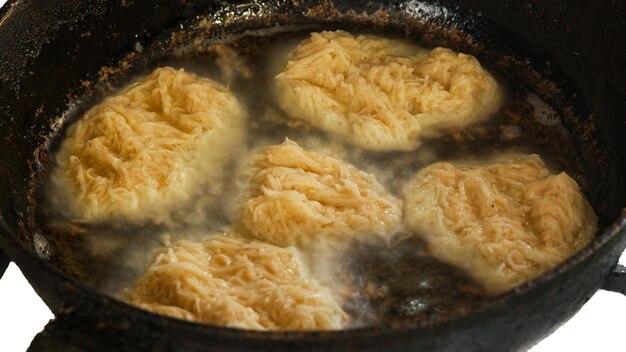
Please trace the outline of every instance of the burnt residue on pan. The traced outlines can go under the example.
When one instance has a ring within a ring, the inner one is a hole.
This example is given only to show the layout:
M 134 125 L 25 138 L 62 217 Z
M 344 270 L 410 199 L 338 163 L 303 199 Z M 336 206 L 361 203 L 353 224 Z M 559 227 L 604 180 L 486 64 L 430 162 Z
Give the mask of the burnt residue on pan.
M 346 281 L 350 282 L 351 294 L 344 306 L 353 319 L 353 326 L 363 325 L 398 324 L 408 321 L 434 322 L 467 313 L 488 303 L 489 299 L 481 287 L 464 272 L 428 255 L 425 244 L 416 235 L 408 234 L 389 244 L 366 242 L 354 242 L 348 252 L 345 266 Z

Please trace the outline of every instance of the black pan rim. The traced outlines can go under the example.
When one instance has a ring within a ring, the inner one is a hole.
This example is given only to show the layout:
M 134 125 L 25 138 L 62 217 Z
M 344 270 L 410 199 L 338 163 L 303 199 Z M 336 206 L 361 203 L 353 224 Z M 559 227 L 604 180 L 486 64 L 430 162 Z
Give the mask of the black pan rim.
M 7 227 L 0 214 L 0 232 L 5 235 L 10 234 L 9 247 L 2 247 L 12 256 L 19 268 L 24 268 L 27 262 L 36 264 L 46 275 L 50 275 L 61 282 L 66 282 L 76 294 L 87 298 L 94 305 L 137 320 L 152 323 L 159 321 L 175 330 L 183 330 L 187 332 L 203 335 L 208 333 L 225 337 L 246 338 L 252 340 L 291 341 L 309 341 L 314 342 L 339 340 L 349 337 L 360 337 L 390 334 L 435 327 L 439 325 L 450 324 L 494 307 L 505 305 L 512 299 L 526 294 L 554 278 L 567 272 L 577 265 L 589 259 L 594 253 L 621 234 L 626 234 L 626 208 L 624 208 L 619 218 L 603 231 L 586 247 L 566 261 L 537 277 L 515 288 L 492 300 L 484 306 L 461 315 L 456 316 L 450 319 L 427 324 L 410 321 L 392 326 L 385 325 L 341 330 L 309 331 L 271 331 L 249 330 L 190 322 L 156 314 L 136 307 L 87 287 L 76 279 L 67 276 L 59 269 L 51 265 L 17 241 L 14 232 Z M 30 280 L 29 270 L 23 270 L 26 277 Z M 62 316 L 64 312 L 53 312 L 57 317 Z

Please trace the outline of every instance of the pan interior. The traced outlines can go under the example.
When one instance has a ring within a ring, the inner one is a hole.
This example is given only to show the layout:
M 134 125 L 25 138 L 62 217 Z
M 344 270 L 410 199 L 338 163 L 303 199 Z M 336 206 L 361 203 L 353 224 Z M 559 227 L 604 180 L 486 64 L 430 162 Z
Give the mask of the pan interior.
M 411 27 L 390 17 L 362 16 L 351 13 L 327 16 L 324 8 L 304 18 L 286 19 L 276 15 L 233 19 L 230 23 L 219 24 L 210 16 L 179 24 L 148 42 L 137 41 L 135 47 L 115 66 L 99 68 L 98 78 L 85 81 L 83 86 L 68 89 L 71 100 L 41 149 L 40 166 L 33 176 L 31 213 L 35 248 L 39 255 L 85 285 L 117 298 L 149 262 L 154 249 L 162 245 L 161 237 L 153 234 L 173 231 L 155 225 L 143 226 L 140 230 L 128 224 L 112 224 L 90 227 L 86 236 L 84 226 L 69 223 L 53 209 L 47 207 L 46 186 L 54 163 L 52 158 L 68 126 L 105 96 L 158 66 L 171 65 L 215 79 L 229 86 L 237 96 L 243 97 L 251 116 L 252 129 L 247 147 L 255 147 L 260 139 L 278 141 L 290 133 L 287 126 L 275 119 L 271 94 L 261 94 L 275 73 L 277 60 L 311 31 L 343 29 L 355 33 L 374 34 L 410 40 L 427 47 L 443 46 L 473 54 L 493 73 L 507 90 L 507 101 L 490 122 L 473 126 L 459 133 L 428 141 L 417 152 L 372 154 L 349 151 L 350 161 L 365 168 L 383 164 L 388 171 L 388 186 L 397 194 L 404 181 L 420 168 L 434 161 L 479 158 L 500 153 L 539 153 L 553 170 L 565 170 L 577 181 L 598 213 L 601 228 L 607 225 L 613 215 L 611 205 L 603 203 L 609 188 L 603 182 L 609 153 L 596 141 L 583 145 L 579 143 L 585 127 L 571 125 L 578 119 L 578 106 L 562 97 L 562 85 L 546 85 L 548 79 L 528 63 L 523 53 L 510 52 L 509 38 L 502 39 L 497 27 L 481 24 L 479 36 L 472 35 L 457 28 L 441 27 L 431 19 L 411 19 Z M 361 276 L 353 284 L 360 293 L 369 284 L 396 293 L 395 300 L 382 302 L 379 295 L 353 300 L 347 308 L 361 325 L 389 324 L 418 320 L 428 323 L 461 315 L 488 303 L 492 298 L 483 294 L 467 275 L 428 256 L 422 244 L 415 240 L 392 251 L 393 255 L 368 257 L 368 253 L 379 253 L 375 243 L 356 248 L 343 264 L 346 269 Z M 225 53 L 236 52 L 246 70 L 256 73 L 249 77 L 235 72 L 234 77 L 218 63 Z M 219 228 L 223 223 L 222 208 L 210 208 L 212 226 Z M 400 263 L 406 270 L 397 275 L 388 275 L 392 267 Z M 429 282 L 431 289 L 419 289 L 419 282 Z M 459 290 L 458 281 L 464 282 L 471 289 Z M 322 134 L 318 134 L 322 143 L 331 142 Z M 407 275 L 418 281 L 406 282 Z M 416 260 L 410 253 L 420 253 Z M 186 236 L 195 236 L 191 230 Z

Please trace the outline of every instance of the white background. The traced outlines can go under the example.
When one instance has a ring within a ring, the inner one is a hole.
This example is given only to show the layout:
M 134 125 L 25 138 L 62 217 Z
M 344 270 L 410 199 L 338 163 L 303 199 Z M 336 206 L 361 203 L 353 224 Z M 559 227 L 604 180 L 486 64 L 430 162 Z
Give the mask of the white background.
M 626 297 L 619 294 L 599 291 L 582 309 L 578 314 L 553 334 L 531 349 L 531 352 L 552 352 L 557 351 L 580 352 L 594 351 L 611 352 L 626 351 Z M 4 275 L 0 280 L 0 344 L 2 352 L 21 352 L 26 350 L 32 339 L 53 316 L 49 310 L 33 290 L 15 265 L 11 264 Z M 626 255 L 623 255 L 620 263 L 626 263 Z M 4 4 L 7 0 L 0 0 L 0 5 Z

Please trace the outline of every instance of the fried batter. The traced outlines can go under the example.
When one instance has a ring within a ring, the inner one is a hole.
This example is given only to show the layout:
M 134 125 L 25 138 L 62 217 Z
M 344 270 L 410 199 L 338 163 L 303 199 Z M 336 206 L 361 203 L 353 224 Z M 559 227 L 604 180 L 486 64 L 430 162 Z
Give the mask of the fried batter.
M 243 140 L 244 128 L 244 110 L 235 97 L 223 87 L 211 80 L 168 67 L 155 69 L 152 73 L 94 107 L 70 128 L 56 159 L 58 165 L 53 175 L 53 182 L 68 201 L 70 215 L 92 223 L 120 217 L 133 221 L 162 221 L 171 209 L 181 205 L 189 199 L 199 184 L 211 181 L 218 183 L 221 177 L 223 165 L 230 156 L 230 151 Z
M 463 127 L 488 117 L 499 105 L 500 93 L 496 82 L 474 57 L 442 48 L 427 50 L 399 40 L 392 40 L 366 35 L 355 36 L 343 31 L 312 33 L 310 38 L 304 41 L 290 54 L 289 61 L 283 71 L 275 78 L 275 89 L 279 104 L 291 117 L 309 122 L 313 126 L 342 137 L 362 148 L 372 150 L 410 150 L 416 148 L 424 136 L 436 136 L 443 129 Z
M 249 233 L 258 238 L 279 246 L 296 245 L 304 245 L 308 242 L 317 240 L 321 236 L 331 238 L 339 242 L 360 235 L 375 234 L 389 237 L 401 224 L 401 202 L 386 192 L 373 176 L 335 158 L 304 150 L 295 142 L 287 140 L 282 144 L 268 147 L 258 152 L 253 161 L 254 175 L 251 181 L 249 197 L 243 207 L 242 222 Z
M 163 249 L 154 262 L 141 276 L 125 297 L 130 303 L 151 311 L 180 319 L 239 328 L 261 330 L 277 330 L 281 329 L 302 330 L 341 329 L 347 321 L 346 314 L 327 288 L 321 286 L 313 279 L 306 276 L 295 248 L 281 248 L 255 241 L 249 241 L 235 235 L 213 235 L 203 243 L 180 241 L 168 248 Z
M 566 259 L 589 243 L 596 232 L 596 216 L 575 181 L 564 172 L 556 175 L 551 174 L 539 156 L 531 155 L 483 165 L 466 165 L 443 162 L 434 164 L 420 171 L 405 189 L 405 223 L 427 239 L 432 254 L 465 270 L 494 293 L 501 293 L 537 276 Z

